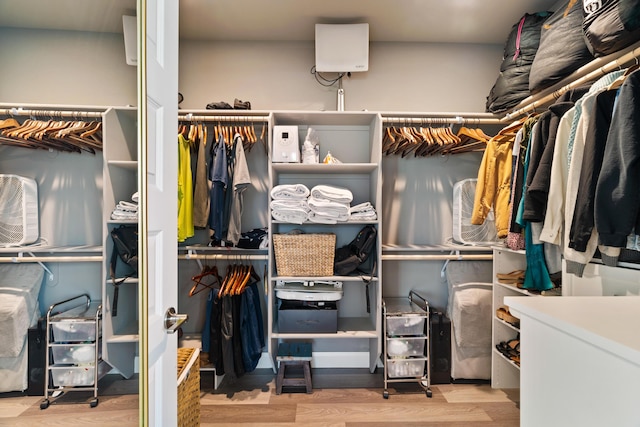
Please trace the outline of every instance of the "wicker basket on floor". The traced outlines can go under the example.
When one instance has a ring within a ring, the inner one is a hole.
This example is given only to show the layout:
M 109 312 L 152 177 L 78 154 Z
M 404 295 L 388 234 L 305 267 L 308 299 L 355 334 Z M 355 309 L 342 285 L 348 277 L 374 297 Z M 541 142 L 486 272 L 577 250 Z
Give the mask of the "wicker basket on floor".
M 277 273 L 281 276 L 332 276 L 334 269 L 334 260 L 336 244 L 336 238 L 335 234 L 329 233 L 323 233 L 319 234 L 273 234 L 273 241 Z
M 178 426 L 183 427 L 196 427 L 200 425 L 200 373 L 199 350 L 192 348 L 178 348 L 177 361 L 177 365 L 178 391 L 177 395 L 178 399 Z

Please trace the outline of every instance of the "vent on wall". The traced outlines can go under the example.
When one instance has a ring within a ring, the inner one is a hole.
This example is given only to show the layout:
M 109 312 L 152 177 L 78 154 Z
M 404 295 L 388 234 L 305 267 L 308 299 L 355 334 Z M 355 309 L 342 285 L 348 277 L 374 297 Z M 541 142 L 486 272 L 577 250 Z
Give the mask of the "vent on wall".
M 36 242 L 39 237 L 39 213 L 37 187 L 35 180 L 15 175 L 0 174 L 0 247 L 28 245 Z

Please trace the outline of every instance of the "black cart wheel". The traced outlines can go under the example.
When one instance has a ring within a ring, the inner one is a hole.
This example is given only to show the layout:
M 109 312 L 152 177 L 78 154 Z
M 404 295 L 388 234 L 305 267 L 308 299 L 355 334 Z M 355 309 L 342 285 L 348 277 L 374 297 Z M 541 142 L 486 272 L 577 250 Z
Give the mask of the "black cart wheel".
M 43 410 L 48 408 L 50 403 L 48 399 L 44 399 L 40 404 L 40 409 Z
M 93 408 L 97 407 L 99 402 L 98 398 L 94 398 L 90 403 L 90 407 Z
M 425 391 L 427 397 L 430 398 L 432 397 L 432 392 L 429 388 L 427 391 L 426 389 L 426 393 Z
M 384 399 L 388 399 L 389 397 L 389 392 L 385 390 L 383 393 L 383 397 Z

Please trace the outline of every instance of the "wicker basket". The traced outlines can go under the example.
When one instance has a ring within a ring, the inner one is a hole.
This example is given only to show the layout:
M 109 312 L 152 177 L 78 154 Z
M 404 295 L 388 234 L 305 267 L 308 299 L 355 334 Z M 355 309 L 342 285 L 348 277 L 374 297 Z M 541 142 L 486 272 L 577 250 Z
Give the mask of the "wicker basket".
M 333 276 L 335 250 L 336 246 L 336 238 L 335 234 L 327 233 L 322 234 L 299 234 L 295 235 L 283 234 L 274 234 L 273 239 L 277 273 L 282 276 Z
M 192 348 L 178 348 L 177 364 L 178 388 L 177 396 L 178 398 L 178 426 L 183 427 L 196 427 L 200 425 L 200 373 L 199 350 Z

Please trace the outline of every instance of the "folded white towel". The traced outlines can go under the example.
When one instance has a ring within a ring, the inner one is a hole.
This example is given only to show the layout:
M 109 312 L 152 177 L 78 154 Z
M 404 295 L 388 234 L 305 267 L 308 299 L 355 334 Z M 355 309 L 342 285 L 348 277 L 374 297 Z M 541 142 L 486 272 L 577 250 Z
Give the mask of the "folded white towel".
M 275 220 L 290 223 L 301 224 L 305 222 L 308 218 L 308 212 L 302 209 L 281 209 L 277 210 L 272 210 L 271 214 Z
M 333 201 L 329 201 L 322 199 L 317 199 L 312 196 L 308 200 L 309 209 L 315 213 L 320 213 L 327 216 L 332 216 L 337 218 L 341 217 L 348 218 L 349 214 L 349 204 L 342 203 Z
M 271 191 L 271 195 L 272 199 L 287 199 L 291 198 L 298 199 L 306 199 L 310 193 L 309 188 L 302 184 L 282 184 L 274 187 Z
M 365 202 L 351 207 L 349 211 L 350 215 L 350 220 L 377 220 L 377 214 L 375 210 L 370 202 Z
M 317 185 L 312 188 L 311 193 L 311 197 L 317 199 L 321 199 L 348 204 L 352 202 L 353 198 L 352 192 L 348 189 L 334 186 L 324 185 Z
M 302 209 L 308 212 L 309 211 L 309 207 L 306 199 L 276 199 L 271 201 L 270 206 L 271 210 L 290 209 Z
M 335 224 L 339 221 L 338 217 L 317 212 L 310 211 L 308 215 L 308 220 L 311 222 L 325 224 Z M 345 220 L 340 220 L 343 221 Z

